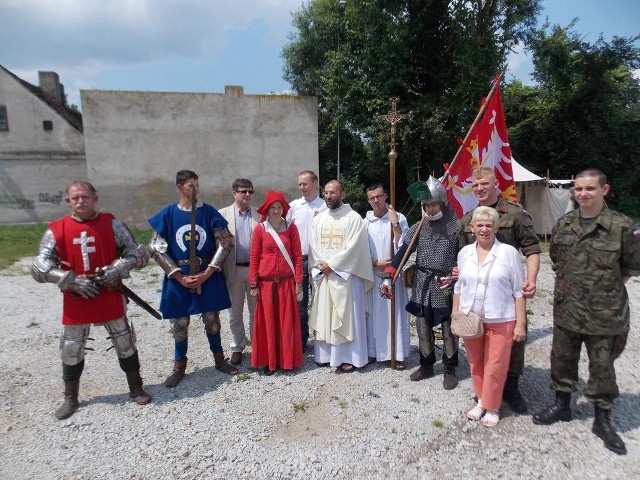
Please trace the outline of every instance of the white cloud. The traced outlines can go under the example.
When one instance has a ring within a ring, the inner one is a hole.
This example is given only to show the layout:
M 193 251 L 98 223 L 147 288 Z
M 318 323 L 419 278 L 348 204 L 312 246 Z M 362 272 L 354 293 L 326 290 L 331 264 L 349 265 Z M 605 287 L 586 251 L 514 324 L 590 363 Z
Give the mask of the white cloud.
M 4 50 L 0 63 L 22 78 L 37 85 L 38 70 L 51 70 L 58 73 L 71 102 L 79 104 L 78 88 L 91 88 L 92 81 L 109 72 L 133 68 L 142 69 L 177 62 L 182 69 L 188 64 L 200 64 L 214 62 L 221 57 L 224 51 L 236 47 L 229 42 L 233 36 L 251 29 L 253 35 L 259 34 L 258 42 L 278 48 L 285 43 L 291 26 L 291 12 L 301 8 L 302 0 L 0 0 L 0 44 L 12 46 Z
M 526 84 L 532 84 L 533 82 L 531 75 L 533 69 L 532 60 L 526 52 L 522 43 L 518 43 L 514 49 L 514 51 L 509 53 L 507 57 L 507 73 Z
M 0 0 L 0 43 L 14 46 L 3 54 L 3 61 L 10 65 L 25 66 L 29 64 L 35 67 L 47 62 L 78 67 L 90 62 L 109 64 L 127 64 L 163 60 L 170 58 L 203 58 L 217 55 L 226 45 L 225 37 L 231 30 L 246 30 L 254 22 L 263 22 L 266 26 L 265 41 L 283 44 L 291 24 L 290 12 L 300 7 L 302 0 L 245 0 L 239 1 L 215 0 L 26 0 L 21 2 L 12 0 Z

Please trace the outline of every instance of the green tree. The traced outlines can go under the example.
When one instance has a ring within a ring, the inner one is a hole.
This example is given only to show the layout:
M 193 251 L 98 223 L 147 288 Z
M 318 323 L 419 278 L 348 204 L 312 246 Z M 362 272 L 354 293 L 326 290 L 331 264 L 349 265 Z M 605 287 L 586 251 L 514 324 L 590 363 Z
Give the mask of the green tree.
M 640 200 L 637 194 L 640 188 L 640 171 L 636 166 L 635 156 L 640 144 L 640 81 L 632 75 L 640 66 L 640 50 L 634 45 L 640 37 L 630 38 L 614 37 L 610 43 L 600 38 L 593 44 L 583 41 L 573 29 L 573 23 L 566 27 L 545 25 L 531 37 L 530 44 L 534 65 L 534 77 L 539 84 L 534 87 L 526 87 L 515 81 L 505 90 L 505 105 L 511 145 L 514 156 L 538 173 L 544 175 L 548 170 L 554 178 L 566 178 L 589 166 L 602 169 L 609 175 L 613 188 L 609 200 L 610 205 L 632 214 L 640 213 Z
M 337 132 L 340 136 L 341 177 L 364 198 L 363 187 L 370 182 L 388 179 L 389 124 L 374 121 L 374 115 L 388 113 L 390 96 L 400 97 L 400 111 L 413 111 L 413 120 L 398 125 L 397 204 L 402 206 L 406 199 L 406 186 L 415 180 L 419 168 L 423 178 L 432 172 L 441 175 L 443 163 L 451 160 L 457 149 L 456 138 L 463 136 L 476 114 L 481 100 L 488 90 L 495 74 L 504 70 L 507 52 L 519 41 L 525 41 L 532 31 L 541 0 L 490 0 L 470 2 L 459 0 L 349 0 L 344 12 L 339 11 L 337 0 L 311 0 L 293 15 L 295 32 L 284 49 L 285 77 L 299 94 L 318 96 L 320 141 L 320 174 L 323 181 L 336 177 Z

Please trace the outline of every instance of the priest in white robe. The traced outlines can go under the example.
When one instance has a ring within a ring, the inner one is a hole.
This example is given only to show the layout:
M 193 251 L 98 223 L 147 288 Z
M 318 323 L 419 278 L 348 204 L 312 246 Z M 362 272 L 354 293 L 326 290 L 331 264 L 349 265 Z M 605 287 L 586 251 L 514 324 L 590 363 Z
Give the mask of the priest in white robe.
M 350 372 L 368 363 L 368 355 L 366 325 L 366 294 L 374 285 L 373 271 L 367 238 L 363 219 L 348 204 L 344 204 L 345 192 L 341 182 L 332 179 L 325 187 L 324 198 L 328 209 L 318 214 L 313 221 L 310 242 L 310 256 L 311 272 L 315 287 L 310 315 L 309 326 L 315 331 L 314 354 L 317 365 L 334 367 L 343 372 Z
M 365 218 L 365 223 L 374 273 L 375 287 L 367 293 L 368 310 L 367 325 L 368 354 L 370 362 L 391 361 L 391 302 L 380 294 L 380 288 L 384 279 L 390 275 L 384 271 L 402 245 L 408 226 L 406 217 L 387 204 L 388 196 L 381 184 L 372 184 L 367 189 L 367 199 L 373 210 L 368 211 Z M 395 283 L 395 357 L 397 370 L 404 370 L 406 366 L 405 362 L 410 352 L 410 338 L 409 315 L 405 308 L 408 301 L 408 292 L 400 275 Z

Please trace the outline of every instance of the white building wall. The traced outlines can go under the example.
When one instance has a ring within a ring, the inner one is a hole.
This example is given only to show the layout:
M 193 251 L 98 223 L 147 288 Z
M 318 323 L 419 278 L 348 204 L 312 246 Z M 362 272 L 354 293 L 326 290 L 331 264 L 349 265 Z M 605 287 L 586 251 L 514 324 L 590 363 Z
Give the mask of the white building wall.
M 61 193 L 72 178 L 86 178 L 87 174 L 84 152 L 84 139 L 82 133 L 73 127 L 45 102 L 36 96 L 6 71 L 0 68 L 0 105 L 6 106 L 9 130 L 0 132 L 0 224 L 32 223 L 47 222 L 64 215 L 68 210 Z M 50 120 L 53 124 L 53 131 L 43 131 L 43 120 Z
M 73 127 L 45 102 L 29 91 L 13 77 L 0 68 L 0 105 L 5 105 L 7 109 L 9 131 L 0 131 L 0 153 L 4 154 L 47 153 L 69 152 L 84 153 L 84 139 L 82 133 Z M 46 119 L 53 123 L 53 130 L 44 132 L 43 123 Z
M 285 95 L 244 95 L 241 87 L 226 87 L 225 94 L 96 91 L 88 90 L 81 91 L 88 175 L 100 192 L 102 208 L 110 211 L 127 222 L 140 225 L 163 206 L 176 200 L 175 175 L 178 170 L 187 168 L 196 171 L 200 178 L 200 199 L 219 208 L 232 203 L 231 184 L 238 177 L 251 179 L 255 187 L 254 205 L 261 205 L 268 188 L 284 191 L 288 200 L 298 197 L 297 174 L 306 168 L 318 172 L 317 98 Z

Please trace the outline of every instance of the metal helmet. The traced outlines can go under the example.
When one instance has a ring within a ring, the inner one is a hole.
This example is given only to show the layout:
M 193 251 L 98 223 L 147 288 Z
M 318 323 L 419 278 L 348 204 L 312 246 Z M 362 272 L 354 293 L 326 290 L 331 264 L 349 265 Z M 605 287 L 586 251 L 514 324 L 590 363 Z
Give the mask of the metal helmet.
M 442 183 L 439 180 L 432 176 L 425 182 L 430 191 L 432 199 L 427 200 L 423 200 L 422 203 L 442 203 L 446 206 L 448 206 L 448 200 L 446 190 Z

